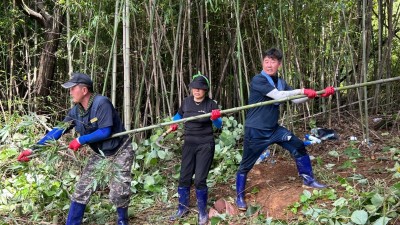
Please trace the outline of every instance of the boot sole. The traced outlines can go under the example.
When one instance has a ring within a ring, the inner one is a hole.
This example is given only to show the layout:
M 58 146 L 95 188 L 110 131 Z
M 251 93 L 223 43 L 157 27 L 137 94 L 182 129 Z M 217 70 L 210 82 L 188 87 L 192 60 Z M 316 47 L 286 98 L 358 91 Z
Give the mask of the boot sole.
M 322 189 L 327 188 L 327 186 L 325 187 L 318 187 L 308 186 L 304 184 L 303 183 L 302 187 L 308 189 Z
M 238 206 L 238 209 L 242 211 L 246 211 L 248 209 L 246 208 L 242 208 L 244 207 L 239 208 Z
M 186 212 L 179 216 L 171 216 L 169 219 L 170 223 L 171 222 L 181 219 L 185 217 L 189 214 L 189 211 Z

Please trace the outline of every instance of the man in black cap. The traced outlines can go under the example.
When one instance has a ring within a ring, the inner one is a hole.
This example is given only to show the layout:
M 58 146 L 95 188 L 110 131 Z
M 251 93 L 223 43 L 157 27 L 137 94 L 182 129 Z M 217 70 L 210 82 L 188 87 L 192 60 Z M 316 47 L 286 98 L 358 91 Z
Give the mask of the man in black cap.
M 199 73 L 193 76 L 193 80 L 189 85 L 192 94 L 184 99 L 180 108 L 172 120 L 178 120 L 184 118 L 205 114 L 211 112 L 211 117 L 186 122 L 184 126 L 184 144 L 182 148 L 182 155 L 180 176 L 178 190 L 179 200 L 178 211 L 169 219 L 172 221 L 177 219 L 188 213 L 189 205 L 190 187 L 192 183 L 192 177 L 195 175 L 194 183 L 196 190 L 197 203 L 199 212 L 198 223 L 202 225 L 207 224 L 208 220 L 207 205 L 208 189 L 206 180 L 214 157 L 215 143 L 213 133 L 213 125 L 218 128 L 221 128 L 222 124 L 221 114 L 215 101 L 209 98 L 206 94 L 209 89 L 209 81 L 207 77 Z M 171 127 L 173 131 L 177 130 L 178 125 L 174 123 Z
M 74 73 L 71 79 L 61 86 L 68 89 L 75 105 L 69 112 L 63 122 L 67 124 L 66 128 L 56 127 L 45 135 L 37 144 L 40 145 L 45 145 L 48 140 L 57 140 L 66 132 L 74 128 L 81 135 L 69 142 L 69 148 L 76 151 L 84 144 L 88 144 L 94 152 L 90 157 L 86 165 L 71 197 L 71 203 L 66 224 L 71 225 L 81 224 L 83 217 L 86 205 L 89 201 L 91 195 L 95 190 L 91 187 L 95 181 L 94 173 L 96 172 L 96 167 L 105 159 L 111 161 L 115 166 L 112 172 L 113 176 L 109 184 L 110 192 L 109 194 L 111 202 L 116 206 L 118 215 L 117 225 L 123 225 L 128 224 L 128 209 L 130 198 L 131 170 L 134 156 L 134 152 L 131 145 L 131 138 L 126 135 L 113 138 L 109 138 L 114 134 L 126 131 L 116 110 L 108 98 L 97 94 L 93 93 L 93 82 L 87 75 L 79 73 Z M 29 156 L 35 149 L 33 148 L 25 150 L 18 156 L 18 160 L 25 162 L 30 160 Z

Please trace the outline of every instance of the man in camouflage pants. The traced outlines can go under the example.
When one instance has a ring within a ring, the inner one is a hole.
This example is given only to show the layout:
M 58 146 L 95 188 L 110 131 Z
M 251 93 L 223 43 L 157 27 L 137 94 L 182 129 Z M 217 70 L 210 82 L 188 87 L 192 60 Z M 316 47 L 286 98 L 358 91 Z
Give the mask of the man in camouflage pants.
M 130 139 L 128 139 L 125 145 L 120 148 L 115 155 L 103 157 L 98 154 L 92 154 L 89 159 L 75 188 L 74 192 L 71 197 L 71 201 L 87 204 L 89 201 L 90 197 L 95 190 L 93 186 L 95 179 L 95 174 L 101 166 L 100 163 L 107 159 L 109 165 L 112 165 L 112 178 L 109 185 L 110 190 L 109 195 L 110 200 L 118 208 L 128 209 L 130 197 L 131 172 L 132 163 L 134 158 L 134 150 L 133 152 Z
M 124 127 L 118 114 L 109 99 L 103 96 L 93 93 L 93 82 L 87 75 L 79 73 L 74 73 L 72 78 L 61 86 L 69 89 L 72 99 L 75 104 L 63 121 L 70 126 L 67 128 L 55 127 L 42 138 L 37 144 L 42 146 L 49 140 L 57 140 L 66 132 L 74 128 L 81 135 L 69 142 L 69 148 L 76 151 L 84 144 L 88 144 L 94 152 L 90 157 L 88 162 L 79 180 L 71 197 L 71 203 L 66 224 L 71 225 L 81 224 L 83 217 L 86 205 L 89 201 L 91 195 L 95 190 L 96 174 L 103 165 L 111 165 L 111 169 L 107 168 L 111 172 L 110 189 L 110 200 L 116 206 L 118 215 L 117 224 L 122 225 L 128 224 L 128 209 L 130 198 L 131 170 L 134 154 L 131 144 L 131 138 L 127 135 L 111 138 L 110 137 L 114 134 L 125 131 Z M 26 162 L 30 160 L 29 156 L 36 149 L 26 149 L 18 156 L 18 160 Z

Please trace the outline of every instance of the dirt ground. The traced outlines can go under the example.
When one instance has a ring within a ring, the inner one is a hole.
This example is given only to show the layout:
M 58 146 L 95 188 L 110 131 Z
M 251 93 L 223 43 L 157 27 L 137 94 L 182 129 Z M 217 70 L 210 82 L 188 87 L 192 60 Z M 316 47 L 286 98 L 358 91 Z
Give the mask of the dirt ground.
M 355 123 L 354 116 L 344 117 L 340 120 L 331 121 L 335 125 L 333 129 L 339 134 L 339 140 L 328 140 L 321 143 L 312 145 L 307 147 L 310 157 L 322 160 L 321 166 L 315 166 L 317 160 L 312 160 L 312 164 L 316 168 L 315 172 L 315 176 L 318 181 L 332 187 L 338 186 L 336 176 L 348 177 L 355 173 L 362 175 L 370 181 L 378 179 L 388 180 L 393 175 L 385 169 L 393 167 L 394 161 L 388 160 L 386 156 L 382 156 L 382 149 L 395 137 L 399 137 L 399 130 L 390 123 L 386 126 L 379 127 L 379 121 L 374 118 L 382 118 L 378 116 L 371 118 L 370 125 L 372 129 L 370 131 L 370 144 L 362 143 L 362 132 L 359 123 Z M 306 188 L 298 176 L 294 160 L 289 155 L 286 151 L 272 147 L 271 150 L 271 155 L 267 160 L 255 166 L 248 175 L 246 190 L 246 199 L 248 204 L 261 206 L 261 210 L 264 215 L 278 219 L 289 221 L 297 217 L 287 209 L 289 206 L 299 201 L 300 196 Z M 342 168 L 339 166 L 349 159 L 343 153 L 350 145 L 350 136 L 356 137 L 357 141 L 353 142 L 353 148 L 358 148 L 362 156 L 352 163 L 354 168 Z M 219 198 L 231 199 L 235 192 L 224 188 L 221 191 L 214 190 L 216 200 Z M 339 157 L 334 157 L 328 154 L 333 150 L 339 152 Z M 329 169 L 323 167 L 329 163 L 337 165 Z M 296 133 L 306 134 L 306 131 Z M 328 127 L 322 125 L 318 127 Z M 341 190 L 336 190 L 339 194 Z
M 375 116 L 371 118 L 370 144 L 362 143 L 362 133 L 360 125 L 352 115 L 332 121 L 334 129 L 340 136 L 340 140 L 327 141 L 307 147 L 309 153 L 312 159 L 312 163 L 315 169 L 315 176 L 318 181 L 332 187 L 339 187 L 336 177 L 348 177 L 355 173 L 361 174 L 370 181 L 381 179 L 387 180 L 392 174 L 387 172 L 386 168 L 390 168 L 394 165 L 393 161 L 382 155 L 382 151 L 383 147 L 387 146 L 388 141 L 392 141 L 394 137 L 399 137 L 399 131 L 397 126 L 390 126 L 376 127 L 378 122 L 373 121 L 380 116 Z M 302 186 L 302 182 L 298 175 L 294 160 L 290 156 L 287 152 L 281 149 L 274 150 L 273 146 L 271 149 L 271 155 L 267 160 L 254 167 L 248 175 L 246 187 L 246 200 L 249 205 L 255 205 L 259 206 L 262 213 L 267 216 L 288 221 L 296 220 L 296 216 L 288 210 L 288 207 L 298 201 L 300 196 L 306 188 Z M 215 205 L 215 201 L 223 199 L 230 205 L 234 207 L 235 190 L 233 189 L 235 182 L 234 177 L 226 184 L 220 184 L 210 189 L 209 200 L 209 206 Z M 353 147 L 360 150 L 361 156 L 353 164 L 353 168 L 342 168 L 339 166 L 348 160 L 343 153 L 350 145 L 350 136 L 356 136 L 358 141 L 353 142 Z M 193 210 L 191 214 L 193 218 L 193 221 L 177 222 L 171 224 L 196 224 L 196 209 L 195 196 L 192 191 L 190 206 Z M 176 206 L 165 208 L 165 206 L 160 206 L 162 212 L 159 212 L 165 220 L 160 220 L 168 224 L 168 216 L 175 212 Z M 148 220 L 149 215 L 142 215 L 131 219 L 136 224 L 155 224 Z M 332 150 L 339 152 L 339 157 L 335 157 L 328 154 Z M 309 132 L 303 131 L 296 131 L 296 135 L 300 136 Z M 330 163 L 338 165 L 328 169 L 324 166 Z M 326 124 L 316 124 L 320 127 L 329 128 Z M 340 188 L 335 190 L 340 194 Z M 318 159 L 320 164 L 316 166 Z

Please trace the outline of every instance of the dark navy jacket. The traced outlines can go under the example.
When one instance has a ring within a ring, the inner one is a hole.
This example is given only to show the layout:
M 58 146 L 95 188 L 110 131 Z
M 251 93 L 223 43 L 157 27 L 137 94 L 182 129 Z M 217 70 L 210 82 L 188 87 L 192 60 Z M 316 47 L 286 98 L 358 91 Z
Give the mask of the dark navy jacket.
M 108 98 L 100 95 L 96 95 L 92 103 L 84 115 L 81 115 L 78 108 L 80 106 L 75 105 L 69 112 L 63 122 L 69 122 L 72 124 L 68 129 L 75 127 L 75 129 L 80 135 L 84 135 L 92 133 L 98 129 L 108 127 L 112 128 L 111 134 L 113 134 L 125 131 L 125 129 L 116 110 Z M 122 143 L 128 136 L 121 136 L 118 137 L 97 142 L 92 143 L 88 143 L 91 148 L 98 154 L 100 149 L 106 156 L 113 155 L 123 143 Z

